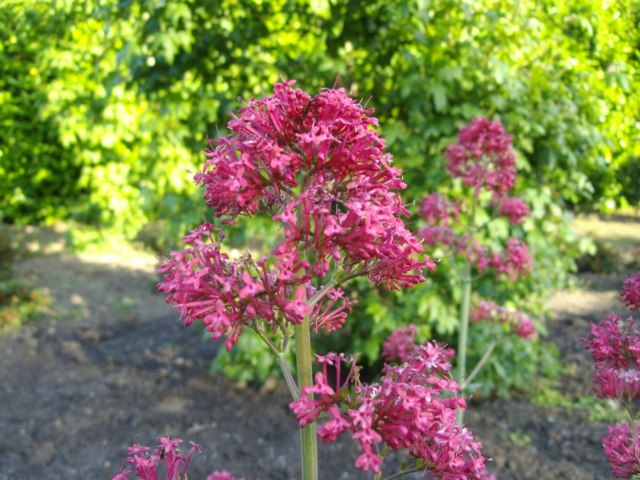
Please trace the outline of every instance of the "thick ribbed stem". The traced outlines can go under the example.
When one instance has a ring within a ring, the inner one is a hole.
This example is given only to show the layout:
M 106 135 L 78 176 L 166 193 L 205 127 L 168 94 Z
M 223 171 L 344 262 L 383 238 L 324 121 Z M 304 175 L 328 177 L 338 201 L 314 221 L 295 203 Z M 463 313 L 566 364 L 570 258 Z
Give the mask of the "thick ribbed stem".
M 302 323 L 295 327 L 296 347 L 296 359 L 298 386 L 301 393 L 305 386 L 312 385 L 313 380 L 312 373 L 312 357 L 310 335 L 310 326 L 308 317 L 305 317 Z M 312 422 L 300 430 L 301 434 L 301 442 L 302 476 L 303 480 L 318 480 L 317 445 L 316 422 Z

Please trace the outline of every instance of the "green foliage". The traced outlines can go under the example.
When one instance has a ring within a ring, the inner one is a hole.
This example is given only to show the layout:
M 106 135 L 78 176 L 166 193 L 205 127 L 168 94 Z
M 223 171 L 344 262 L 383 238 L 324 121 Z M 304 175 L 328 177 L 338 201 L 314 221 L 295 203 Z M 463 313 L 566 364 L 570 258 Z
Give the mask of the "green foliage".
M 475 365 L 480 359 L 490 344 L 498 337 L 500 339 L 489 359 L 468 387 L 468 393 L 476 392 L 475 396 L 487 397 L 493 395 L 508 398 L 512 390 L 530 393 L 541 387 L 545 381 L 556 378 L 560 374 L 559 354 L 554 345 L 539 339 L 529 340 L 522 339 L 516 336 L 494 331 L 495 325 L 483 324 L 474 325 L 474 341 L 470 345 L 469 357 L 471 366 Z
M 636 202 L 636 192 L 623 172 L 638 160 L 638 97 L 631 94 L 638 87 L 638 4 L 636 0 L 546 2 L 493 0 L 470 2 L 447 0 L 400 2 L 313 1 L 189 0 L 167 2 L 154 0 L 66 1 L 9 0 L 0 5 L 0 175 L 0 215 L 7 221 L 38 221 L 71 216 L 86 222 L 113 225 L 133 236 L 147 221 L 171 219 L 166 228 L 175 232 L 203 216 L 189 177 L 199 164 L 206 136 L 216 136 L 238 96 L 247 98 L 268 90 L 279 75 L 298 79 L 303 87 L 312 91 L 337 82 L 372 100 L 392 152 L 406 172 L 410 200 L 434 189 L 443 178 L 441 152 L 461 124 L 478 115 L 500 117 L 520 147 L 522 167 L 529 171 L 527 184 L 549 186 L 559 200 L 595 206 L 621 201 Z

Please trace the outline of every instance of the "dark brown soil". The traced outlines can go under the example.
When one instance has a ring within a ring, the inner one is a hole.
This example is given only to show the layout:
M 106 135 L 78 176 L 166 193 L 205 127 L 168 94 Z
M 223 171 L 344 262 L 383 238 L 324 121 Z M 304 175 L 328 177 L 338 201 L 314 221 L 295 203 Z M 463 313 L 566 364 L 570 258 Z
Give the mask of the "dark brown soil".
M 191 329 L 183 328 L 175 313 L 164 306 L 162 297 L 154 293 L 153 258 L 141 256 L 134 263 L 130 258 L 106 257 L 100 254 L 71 255 L 63 248 L 53 248 L 62 238 L 54 233 L 35 244 L 36 253 L 22 260 L 17 271 L 49 290 L 54 305 L 48 315 L 37 323 L 0 337 L 0 480 L 106 479 L 117 473 L 133 440 L 148 444 L 166 433 L 202 444 L 204 452 L 193 459 L 190 479 L 204 478 L 212 469 L 225 469 L 245 479 L 299 479 L 297 424 L 288 409 L 289 394 L 281 381 L 262 388 L 240 388 L 207 370 L 218 346 Z M 473 402 L 467 416 L 470 427 L 485 446 L 485 453 L 494 459 L 490 467 L 501 479 L 603 479 L 611 477 L 599 440 L 606 434 L 606 424 L 589 422 L 586 410 L 536 405 L 526 398 Z M 590 390 L 591 363 L 579 344 L 591 321 L 600 320 L 608 311 L 620 308 L 615 293 L 623 276 L 587 276 L 586 291 L 559 294 L 552 304 L 559 315 L 549 323 L 550 338 L 557 344 L 565 364 L 575 366 L 561 379 L 565 396 L 576 400 Z M 321 479 L 369 479 L 353 467 L 356 449 L 347 437 L 341 443 L 321 446 Z

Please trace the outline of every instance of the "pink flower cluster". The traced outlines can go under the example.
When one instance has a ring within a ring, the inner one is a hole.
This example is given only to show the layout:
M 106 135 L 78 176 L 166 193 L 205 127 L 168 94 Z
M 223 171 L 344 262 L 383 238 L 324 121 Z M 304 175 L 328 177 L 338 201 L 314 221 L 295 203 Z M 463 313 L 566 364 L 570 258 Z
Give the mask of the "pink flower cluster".
M 401 365 L 385 365 L 380 382 L 362 386 L 355 377 L 356 369 L 351 359 L 333 353 L 318 359 L 323 371 L 316 373 L 314 386 L 303 387 L 300 399 L 289 404 L 302 427 L 315 420 L 322 414 L 327 414 L 329 418 L 318 430 L 318 436 L 325 442 L 332 442 L 344 432 L 350 431 L 352 438 L 360 443 L 361 453 L 355 463 L 356 467 L 377 473 L 381 471 L 382 459 L 378 452 L 381 443 L 394 450 L 406 449 L 427 475 L 449 479 L 475 479 L 486 478 L 485 460 L 481 453 L 481 446 L 466 428 L 456 424 L 456 409 L 466 407 L 465 400 L 454 395 L 461 388 L 449 375 L 450 366 L 443 347 L 429 343 L 418 348 L 415 356 Z M 342 363 L 352 363 L 343 379 Z M 356 383 L 355 391 L 349 390 L 349 383 Z M 335 369 L 335 375 L 329 375 L 329 367 Z
M 415 342 L 415 339 L 417 328 L 414 324 L 411 324 L 407 327 L 401 327 L 396 330 L 387 338 L 382 347 L 382 355 L 385 361 L 390 362 L 397 360 L 401 362 L 406 362 L 413 358 L 418 352 L 418 346 Z
M 491 121 L 485 118 L 476 118 L 471 123 L 460 130 L 457 142 L 447 148 L 445 155 L 448 159 L 447 168 L 452 177 L 460 177 L 464 184 L 477 189 L 483 188 L 500 195 L 512 189 L 515 183 L 516 169 L 515 158 L 510 137 L 498 121 Z
M 348 299 L 340 288 L 332 288 L 317 302 L 311 307 L 307 301 L 317 292 L 309 285 L 300 285 L 289 277 L 288 270 L 280 266 L 279 259 L 260 259 L 257 263 L 247 256 L 232 261 L 227 254 L 221 252 L 220 240 L 213 237 L 215 229 L 209 224 L 203 224 L 183 240 L 191 245 L 182 251 L 173 253 L 170 260 L 159 269 L 166 277 L 158 286 L 159 290 L 168 293 L 167 302 L 178 305 L 187 326 L 200 319 L 215 340 L 227 334 L 225 345 L 228 350 L 236 343 L 244 328 L 253 326 L 256 321 L 265 322 L 273 331 L 286 322 L 299 324 L 306 315 L 310 316 L 313 330 L 333 331 L 341 327 L 351 307 Z
M 187 471 L 192 455 L 201 451 L 201 446 L 191 442 L 191 448 L 185 457 L 177 448 L 183 442 L 179 439 L 171 439 L 167 437 L 160 437 L 158 446 L 153 450 L 149 447 L 136 444 L 130 446 L 127 461 L 133 468 L 133 472 L 139 480 L 160 480 L 160 471 L 164 470 L 164 480 L 188 480 Z M 213 471 L 205 480 L 237 480 L 234 476 L 225 471 Z M 126 466 L 120 474 L 113 476 L 111 480 L 129 480 L 129 476 L 132 472 Z
M 434 225 L 421 228 L 418 233 L 426 245 L 433 247 L 439 245 L 447 246 L 456 254 L 466 256 L 470 263 L 477 268 L 478 273 L 482 273 L 490 269 L 500 275 L 512 280 L 529 274 L 533 270 L 534 264 L 533 259 L 526 244 L 521 240 L 514 237 L 509 238 L 505 249 L 496 252 L 492 252 L 475 240 L 469 248 L 466 235 L 457 236 L 453 228 L 445 225 Z
M 186 456 L 181 454 L 178 447 L 183 441 L 179 439 L 171 439 L 168 437 L 163 437 L 159 439 L 159 446 L 152 450 L 150 447 L 135 444 L 129 447 L 129 453 L 127 461 L 132 467 L 136 477 L 142 480 L 159 480 L 159 465 L 164 465 L 165 480 L 186 480 L 188 465 L 193 454 L 201 451 L 201 447 L 193 443 L 189 451 Z M 132 471 L 128 468 L 124 468 L 120 474 L 112 477 L 112 480 L 129 480 L 129 476 Z
M 625 279 L 621 293 L 622 301 L 627 308 L 632 311 L 640 310 L 640 272 L 637 273 Z
M 328 274 L 330 260 L 341 261 L 345 270 L 364 269 L 372 280 L 392 288 L 411 286 L 424 280 L 419 272 L 423 266 L 434 266 L 427 260 L 413 258 L 422 252 L 421 244 L 405 227 L 401 217 L 409 215 L 397 191 L 406 188 L 399 169 L 392 166 L 392 156 L 385 153 L 385 144 L 376 131 L 377 119 L 340 89 L 326 89 L 314 97 L 292 86 L 294 81 L 274 84 L 274 95 L 258 100 L 251 100 L 228 125 L 231 134 L 213 142 L 203 170 L 194 178 L 204 189 L 204 196 L 216 216 L 228 216 L 227 221 L 233 221 L 237 215 L 265 213 L 281 223 L 287 240 L 274 254 L 282 258 L 282 266 L 294 268 L 308 261 L 305 271 L 323 278 Z
M 623 478 L 627 479 L 636 478 L 640 473 L 640 422 L 636 422 L 635 432 L 636 436 L 633 439 L 632 430 L 628 422 L 624 422 L 617 425 L 609 426 L 608 430 L 608 434 L 603 440 L 604 453 L 608 459 L 611 466 L 612 472 L 616 478 Z
M 594 390 L 598 397 L 617 399 L 625 403 L 631 401 L 640 399 L 640 325 L 631 316 L 626 320 L 616 314 L 611 314 L 602 322 L 592 325 L 590 331 L 591 336 L 583 339 L 582 344 L 591 354 L 595 362 Z
M 421 242 L 406 229 L 401 217 L 409 214 L 396 190 L 405 188 L 400 171 L 391 165 L 392 159 L 375 129 L 378 121 L 341 89 L 328 89 L 313 97 L 292 87 L 294 81 L 275 84 L 273 96 L 248 102 L 228 125 L 231 134 L 213 141 L 204 168 L 194 179 L 204 188 L 204 197 L 216 216 L 233 223 L 239 215 L 267 214 L 282 226 L 285 238 L 266 258 L 232 260 L 220 250 L 220 241 L 213 238 L 211 224 L 201 225 L 184 239 L 185 249 L 172 254 L 159 271 L 166 277 L 157 287 L 168 294 L 167 302 L 175 305 L 189 324 L 200 319 L 216 339 L 227 334 L 226 349 L 232 348 L 244 328 L 265 320 L 272 329 L 284 326 L 284 322 L 299 323 L 310 314 L 314 329 L 334 330 L 341 327 L 350 308 L 349 302 L 340 288 L 321 289 L 313 286 L 331 278 L 367 275 L 373 281 L 392 289 L 411 286 L 423 281 L 422 268 L 435 269 L 435 264 L 424 254 Z
M 512 280 L 516 280 L 520 276 L 524 276 L 530 273 L 533 269 L 533 260 L 530 254 L 527 246 L 522 240 L 512 237 L 508 239 L 506 248 L 499 252 L 488 253 L 487 249 L 476 242 L 469 253 L 468 259 L 475 266 L 480 274 L 488 268 L 493 269 L 498 275 L 502 275 Z
M 489 321 L 497 322 L 509 325 L 512 329 L 519 337 L 527 339 L 535 338 L 538 334 L 533 320 L 526 314 L 518 310 L 511 310 L 505 307 L 498 305 L 491 301 L 481 300 L 475 307 L 471 309 L 469 314 L 472 322 Z

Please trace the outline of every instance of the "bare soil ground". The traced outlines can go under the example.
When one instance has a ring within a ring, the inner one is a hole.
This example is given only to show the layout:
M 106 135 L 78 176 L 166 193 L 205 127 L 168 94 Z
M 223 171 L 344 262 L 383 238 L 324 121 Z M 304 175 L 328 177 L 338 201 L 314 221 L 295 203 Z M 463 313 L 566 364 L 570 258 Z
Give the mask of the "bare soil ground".
M 282 381 L 261 388 L 240 388 L 207 370 L 218 346 L 181 325 L 176 313 L 166 307 L 162 297 L 155 292 L 155 256 L 141 252 L 69 253 L 62 233 L 53 229 L 28 232 L 18 239 L 31 254 L 19 260 L 16 272 L 46 289 L 54 302 L 42 320 L 0 337 L 0 480 L 106 479 L 118 472 L 132 441 L 150 444 L 159 436 L 169 434 L 201 444 L 205 451 L 193 459 L 191 479 L 203 478 L 213 469 L 226 469 L 245 479 L 300 479 L 298 460 L 298 427 L 288 408 L 289 394 Z M 606 434 L 606 423 L 589 421 L 587 410 L 534 404 L 530 399 L 517 397 L 510 400 L 489 400 L 472 403 L 467 417 L 470 427 L 485 446 L 485 453 L 494 459 L 490 467 L 501 479 L 611 479 L 599 440 Z M 561 383 L 564 396 L 576 401 L 590 391 L 591 362 L 579 344 L 591 322 L 600 320 L 606 313 L 622 309 L 616 293 L 624 276 L 623 272 L 606 275 L 583 275 L 583 290 L 558 293 L 552 302 L 557 315 L 548 323 L 550 340 L 556 343 L 567 368 Z M 353 467 L 356 451 L 347 438 L 341 443 L 321 446 L 321 479 L 369 479 Z

